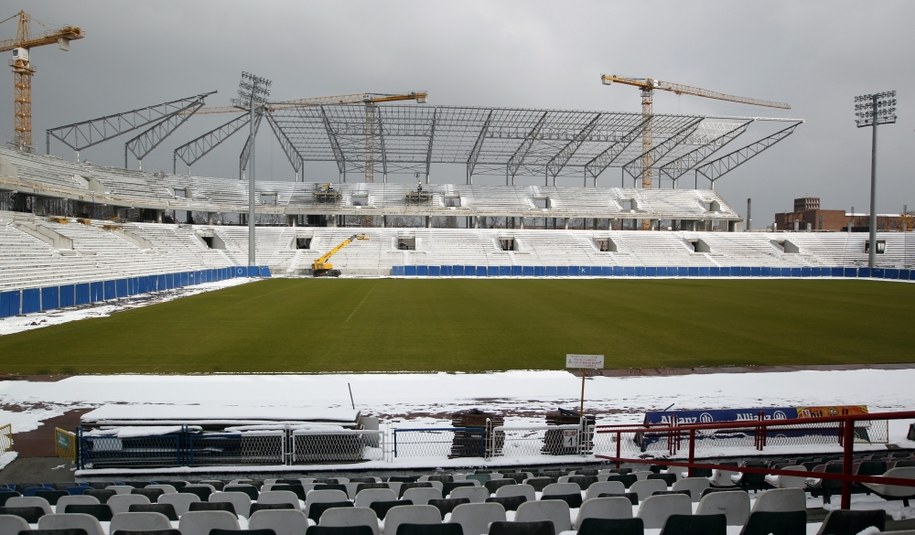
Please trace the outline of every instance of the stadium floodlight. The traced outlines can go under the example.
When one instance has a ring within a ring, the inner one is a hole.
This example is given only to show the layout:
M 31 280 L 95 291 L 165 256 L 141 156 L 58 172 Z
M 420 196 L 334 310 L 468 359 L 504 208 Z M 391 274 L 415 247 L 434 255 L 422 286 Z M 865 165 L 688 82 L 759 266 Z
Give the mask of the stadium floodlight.
M 878 93 L 855 96 L 855 111 L 857 127 L 872 127 L 872 144 L 871 167 L 869 232 L 868 265 L 871 270 L 875 267 L 876 241 L 876 163 L 877 129 L 878 125 L 895 123 L 896 90 Z
M 249 109 L 249 133 L 248 142 L 249 154 L 247 174 L 249 191 L 248 208 L 248 266 L 254 266 L 256 261 L 255 250 L 255 154 L 254 146 L 255 136 L 255 115 L 262 113 L 270 90 L 271 81 L 243 70 L 238 90 L 238 98 L 233 100 L 233 105 Z

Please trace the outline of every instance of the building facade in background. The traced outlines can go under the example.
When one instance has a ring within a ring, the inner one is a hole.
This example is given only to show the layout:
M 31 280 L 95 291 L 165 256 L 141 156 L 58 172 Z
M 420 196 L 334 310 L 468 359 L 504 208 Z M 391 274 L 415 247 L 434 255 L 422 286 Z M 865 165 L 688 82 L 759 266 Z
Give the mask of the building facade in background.
M 794 211 L 775 214 L 775 230 L 784 231 L 838 231 L 867 232 L 869 228 L 869 215 L 865 213 L 850 213 L 843 210 L 821 209 L 819 197 L 803 197 L 794 199 Z M 877 231 L 912 231 L 915 218 L 910 212 L 906 214 L 877 214 Z

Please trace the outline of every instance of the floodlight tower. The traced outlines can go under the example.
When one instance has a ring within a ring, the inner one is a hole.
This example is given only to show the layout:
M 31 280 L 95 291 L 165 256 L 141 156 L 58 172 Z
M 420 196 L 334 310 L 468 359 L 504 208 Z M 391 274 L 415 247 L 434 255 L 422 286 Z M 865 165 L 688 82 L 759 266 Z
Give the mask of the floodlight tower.
M 254 148 L 255 136 L 255 116 L 263 113 L 267 98 L 269 96 L 271 81 L 243 70 L 238 90 L 238 97 L 235 101 L 236 106 L 247 107 L 250 115 L 248 145 L 250 154 L 247 169 L 249 193 L 248 220 L 249 235 L 248 240 L 248 266 L 254 266 L 256 261 L 255 246 L 255 154 Z
M 896 90 L 878 93 L 855 96 L 855 111 L 857 128 L 872 126 L 872 147 L 870 193 L 869 242 L 868 253 L 868 267 L 872 270 L 875 266 L 877 217 L 876 216 L 876 169 L 877 129 L 878 125 L 895 123 L 896 119 L 895 111 L 896 99 Z

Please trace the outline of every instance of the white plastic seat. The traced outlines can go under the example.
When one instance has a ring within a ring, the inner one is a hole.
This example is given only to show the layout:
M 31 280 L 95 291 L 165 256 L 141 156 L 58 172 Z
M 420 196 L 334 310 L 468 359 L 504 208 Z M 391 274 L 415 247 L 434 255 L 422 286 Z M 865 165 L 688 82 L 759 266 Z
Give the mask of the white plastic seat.
M 84 505 L 88 505 L 99 504 L 100 502 L 97 497 L 90 495 L 68 495 L 59 497 L 56 506 L 56 512 L 66 512 L 66 507 L 73 504 Z
M 15 535 L 21 532 L 30 530 L 30 526 L 26 520 L 20 516 L 7 514 L 0 514 L 0 533 Z
M 427 505 L 430 499 L 442 499 L 442 490 L 434 487 L 414 487 L 405 490 L 401 499 L 411 500 L 414 505 Z
M 489 526 L 493 521 L 506 521 L 506 513 L 504 507 L 498 503 L 471 503 L 467 504 L 461 504 L 455 507 L 448 518 L 449 522 L 461 524 L 464 535 L 484 535 L 488 534 Z
M 157 503 L 164 503 L 173 505 L 176 513 L 179 517 L 188 511 L 191 503 L 201 501 L 199 496 L 195 494 L 179 492 L 174 494 L 170 493 L 160 495 L 157 499 Z
M 5 506 L 10 507 L 40 507 L 44 512 L 44 514 L 52 514 L 53 511 L 48 500 L 43 497 L 37 496 L 14 496 L 7 499 Z
M 118 530 L 143 531 L 167 529 L 173 528 L 167 516 L 158 512 L 121 512 L 113 515 L 109 527 L 109 533 L 113 533 Z
M 287 490 L 268 490 L 260 492 L 256 503 L 272 504 L 281 503 L 287 503 L 293 506 L 297 510 L 302 510 L 302 504 L 294 492 Z
M 880 483 L 862 483 L 868 488 L 882 497 L 894 499 L 902 499 L 915 498 L 915 487 L 909 487 L 898 485 L 888 485 Z M 915 467 L 908 466 L 906 467 L 895 467 L 888 470 L 883 474 L 883 477 L 889 477 L 907 479 L 915 479 Z
M 304 511 L 307 517 L 310 514 L 311 505 L 315 503 L 328 503 L 349 501 L 347 493 L 341 490 L 335 489 L 324 489 L 320 490 L 311 490 L 306 495 L 305 507 Z
M 354 505 L 357 507 L 368 507 L 373 503 L 377 501 L 393 501 L 397 500 L 397 495 L 391 488 L 366 488 L 357 493 L 354 500 Z
M 581 493 L 582 491 L 580 487 L 577 483 L 557 483 L 559 482 L 546 485 L 541 492 L 542 497 L 553 495 L 565 495 L 577 493 Z
M 789 511 L 806 510 L 806 494 L 804 490 L 799 488 L 779 488 L 762 491 L 756 498 L 752 506 L 751 512 L 762 511 Z
M 727 490 L 729 491 L 710 492 L 701 498 L 697 508 L 695 514 L 725 514 L 727 517 L 727 525 L 738 526 L 744 526 L 749 518 L 750 510 L 750 498 L 748 493 L 742 490 Z
M 318 524 L 322 526 L 339 527 L 359 526 L 366 525 L 371 527 L 375 535 L 379 535 L 380 532 L 378 519 L 375 511 L 367 507 L 348 507 L 344 508 L 332 508 L 324 511 Z
M 398 526 L 405 523 L 416 524 L 439 524 L 442 520 L 442 516 L 438 508 L 430 505 L 404 505 L 392 507 L 385 515 L 383 533 L 385 535 L 396 535 Z
M 671 486 L 671 491 L 677 491 L 688 490 L 694 503 L 699 501 L 704 490 L 710 487 L 710 483 L 706 477 L 686 477 L 678 480 Z
M 491 494 L 487 488 L 482 486 L 463 486 L 454 488 L 449 494 L 448 498 L 465 498 L 469 499 L 471 503 L 484 503 Z
M 165 493 L 177 493 L 177 489 L 174 485 L 170 484 L 148 484 L 143 488 L 152 489 L 161 489 Z
M 626 488 L 622 482 L 618 481 L 597 481 L 599 482 L 592 483 L 585 492 L 584 500 L 598 497 L 602 494 L 625 494 Z
M 524 496 L 529 501 L 536 501 L 536 492 L 533 486 L 526 484 L 516 484 L 514 485 L 508 485 L 497 488 L 494 496 L 499 497 Z
M 692 502 L 690 497 L 683 494 L 667 494 L 647 497 L 644 501 L 640 501 L 640 504 L 637 516 L 643 520 L 645 529 L 663 528 L 668 517 L 673 514 L 686 515 L 692 514 Z
M 107 502 L 113 514 L 124 512 L 128 512 L 131 504 L 147 504 L 151 503 L 148 497 L 144 495 L 130 494 L 115 494 L 109 498 Z
M 92 515 L 81 513 L 60 513 L 58 514 L 51 514 L 42 516 L 38 522 L 38 528 L 43 530 L 75 528 L 79 528 L 85 530 L 87 535 L 107 535 L 103 529 L 98 519 Z
M 538 501 L 528 502 L 522 503 L 518 508 L 515 514 L 515 521 L 524 522 L 548 520 L 552 521 L 556 533 L 563 531 L 572 530 L 570 510 L 568 503 L 562 500 L 542 499 Z M 578 488 L 578 484 L 574 484 Z
M 260 510 L 252 513 L 248 520 L 248 528 L 252 530 L 257 529 L 273 529 L 276 535 L 302 535 L 307 530 L 309 523 L 307 518 L 303 512 L 299 510 L 281 509 L 275 509 L 271 510 Z
M 188 511 L 180 516 L 178 528 L 182 535 L 209 535 L 210 531 L 215 528 L 221 529 L 236 530 L 240 529 L 237 516 L 227 511 L 217 510 L 205 510 L 201 511 Z
M 767 474 L 765 477 L 765 482 L 775 488 L 799 488 L 803 489 L 807 487 L 807 476 L 798 476 L 776 475 Z M 783 470 L 802 471 L 806 472 L 807 468 L 802 465 L 783 466 Z
M 582 504 L 578 512 L 574 527 L 578 530 L 583 519 L 590 518 L 616 519 L 618 518 L 632 518 L 632 505 L 630 499 L 624 496 L 616 496 L 614 497 L 598 497 L 586 499 Z
M 666 482 L 661 479 L 641 479 L 636 481 L 629 487 L 628 491 L 636 493 L 638 496 L 640 503 L 644 501 L 655 492 L 668 490 Z
M 131 494 L 134 488 L 133 486 L 129 485 L 109 485 L 104 488 L 111 490 L 113 490 L 119 494 Z
M 246 493 L 233 491 L 229 492 L 217 491 L 210 495 L 208 502 L 226 502 L 232 504 L 237 515 L 241 517 L 247 518 L 250 514 L 251 499 Z

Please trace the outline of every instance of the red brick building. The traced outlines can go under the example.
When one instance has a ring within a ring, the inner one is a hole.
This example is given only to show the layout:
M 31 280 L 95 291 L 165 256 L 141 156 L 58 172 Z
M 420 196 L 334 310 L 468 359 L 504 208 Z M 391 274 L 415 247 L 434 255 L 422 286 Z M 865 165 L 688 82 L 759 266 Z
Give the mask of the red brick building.
M 824 210 L 820 208 L 820 199 L 816 197 L 803 197 L 794 199 L 794 212 L 775 214 L 775 220 L 776 230 L 785 231 L 847 231 L 851 223 L 851 230 L 855 232 L 867 232 L 869 228 L 869 215 L 865 213 L 848 213 L 844 210 Z M 913 230 L 913 218 L 911 214 L 904 215 L 878 214 L 877 219 L 877 231 L 892 231 Z

